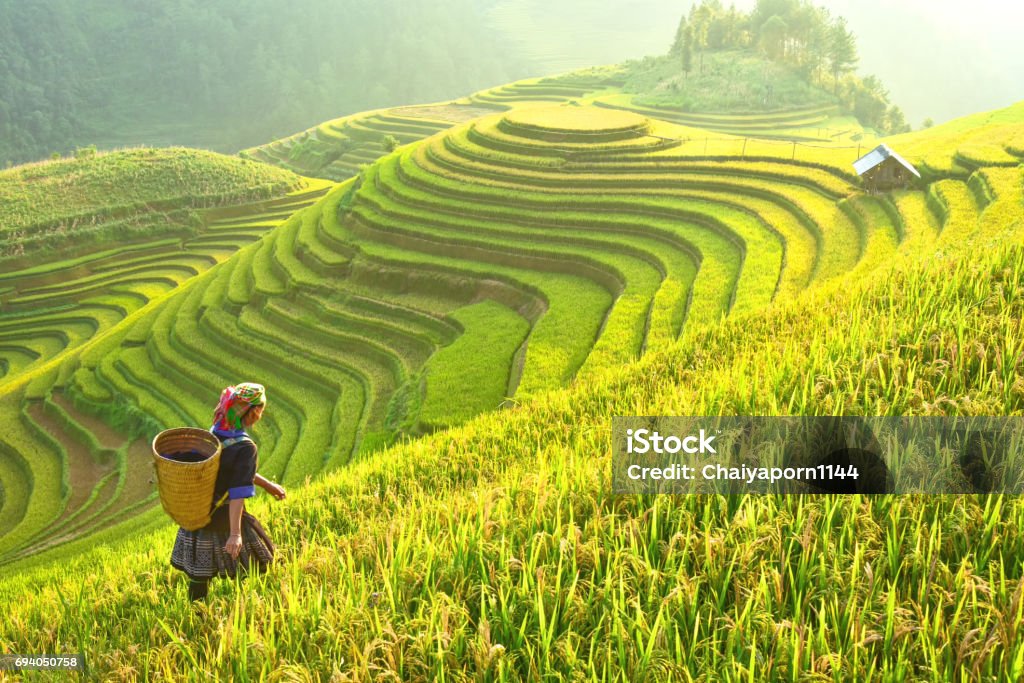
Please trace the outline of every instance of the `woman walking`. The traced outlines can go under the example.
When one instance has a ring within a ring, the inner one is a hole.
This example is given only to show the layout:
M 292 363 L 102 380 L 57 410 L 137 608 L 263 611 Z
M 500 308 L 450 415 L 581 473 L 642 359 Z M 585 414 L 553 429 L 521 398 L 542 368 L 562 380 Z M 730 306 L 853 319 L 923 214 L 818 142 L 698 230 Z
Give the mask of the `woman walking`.
M 257 447 L 245 430 L 261 419 L 266 405 L 265 389 L 261 384 L 243 383 L 223 389 L 210 431 L 221 441 L 222 449 L 213 501 L 219 501 L 227 493 L 227 503 L 216 507 L 206 527 L 191 531 L 179 527 L 171 558 L 171 565 L 189 575 L 189 595 L 191 600 L 202 600 L 207 596 L 209 580 L 215 576 L 233 577 L 237 574 L 244 576 L 249 570 L 264 571 L 274 558 L 274 545 L 257 519 L 245 511 L 244 500 L 255 495 L 255 486 L 259 486 L 278 500 L 285 499 L 285 488 L 257 474 Z

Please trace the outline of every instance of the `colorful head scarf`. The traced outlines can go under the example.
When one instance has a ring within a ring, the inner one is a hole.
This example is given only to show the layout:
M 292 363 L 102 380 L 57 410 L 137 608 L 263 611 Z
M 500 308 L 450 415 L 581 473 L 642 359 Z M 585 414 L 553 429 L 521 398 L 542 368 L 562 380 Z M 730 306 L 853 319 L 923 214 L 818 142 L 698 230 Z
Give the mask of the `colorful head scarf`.
M 220 402 L 215 410 L 213 428 L 218 431 L 236 431 L 242 429 L 242 417 L 251 406 L 265 405 L 265 389 L 263 385 L 254 383 L 242 383 L 235 386 L 230 386 L 224 389 L 220 397 Z

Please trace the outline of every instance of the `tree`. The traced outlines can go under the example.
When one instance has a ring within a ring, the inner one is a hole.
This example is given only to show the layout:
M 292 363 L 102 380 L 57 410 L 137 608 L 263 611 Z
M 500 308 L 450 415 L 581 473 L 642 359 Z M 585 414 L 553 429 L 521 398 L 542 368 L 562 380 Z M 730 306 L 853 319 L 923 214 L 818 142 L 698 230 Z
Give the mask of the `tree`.
M 741 38 L 743 18 L 734 5 L 730 5 L 728 12 L 723 15 L 719 20 L 722 27 L 723 43 L 724 47 L 741 47 Z
M 790 32 L 794 42 L 794 60 L 801 74 L 809 83 L 813 83 L 818 72 L 824 62 L 829 38 L 830 17 L 827 10 L 808 4 L 803 4 L 790 23 Z
M 855 115 L 864 125 L 884 131 L 889 126 L 886 115 L 888 110 L 888 94 L 876 76 L 869 75 L 856 84 L 853 93 L 853 111 Z
M 893 134 L 909 132 L 910 128 L 906 123 L 905 116 L 898 106 L 892 105 L 886 110 L 884 121 L 884 126 L 887 133 Z
M 931 117 L 927 117 L 922 123 L 922 129 L 926 129 L 930 128 L 934 126 L 934 121 Z
M 751 15 L 751 19 L 755 25 L 755 29 L 759 29 L 767 20 L 776 15 L 785 18 L 792 15 L 796 10 L 798 6 L 797 0 L 759 0 Z
M 709 26 L 713 16 L 713 9 L 705 3 L 697 7 L 691 9 L 690 24 L 693 30 L 693 43 L 696 48 L 700 58 L 699 65 L 699 71 L 703 75 L 704 59 L 704 52 L 708 45 L 708 34 Z
M 693 31 L 691 26 L 687 26 L 683 38 L 681 49 L 681 53 L 682 67 L 684 74 L 689 75 L 693 65 L 693 52 L 692 48 L 693 40 Z
M 685 37 L 685 34 L 688 28 L 687 20 L 684 14 L 680 19 L 675 35 L 674 40 L 669 52 L 670 55 L 677 56 L 682 54 Z
M 384 148 L 387 152 L 393 152 L 400 144 L 400 142 L 394 135 L 388 134 L 383 136 L 381 143 Z
M 785 42 L 788 31 L 788 26 L 784 19 L 778 15 L 774 15 L 764 23 L 761 29 L 760 47 L 770 59 L 781 60 L 784 56 Z
M 834 78 L 834 92 L 838 93 L 839 76 L 853 69 L 859 59 L 857 54 L 855 38 L 852 32 L 848 30 L 845 18 L 840 17 L 833 24 L 830 30 L 828 49 L 827 55 Z

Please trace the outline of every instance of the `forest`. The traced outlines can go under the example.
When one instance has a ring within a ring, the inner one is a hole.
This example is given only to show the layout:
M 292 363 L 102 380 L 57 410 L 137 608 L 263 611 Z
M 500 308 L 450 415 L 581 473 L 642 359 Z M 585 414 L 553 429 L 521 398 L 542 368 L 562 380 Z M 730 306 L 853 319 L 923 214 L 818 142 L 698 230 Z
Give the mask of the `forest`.
M 704 73 L 706 53 L 737 48 L 755 50 L 772 62 L 790 68 L 807 83 L 832 93 L 846 110 L 854 114 L 863 124 L 891 134 L 906 132 L 910 129 L 901 110 L 889 101 L 889 94 L 878 77 L 871 75 L 862 77 L 854 73 L 859 61 L 855 37 L 844 18 L 832 16 L 828 9 L 805 0 L 759 0 L 752 12 L 744 13 L 732 5 L 727 10 L 719 0 L 706 0 L 695 5 L 681 18 L 670 52 L 687 78 L 693 71 Z
M 93 144 L 102 148 L 141 144 L 183 144 L 230 152 L 287 134 L 324 119 L 352 111 L 447 98 L 528 75 L 495 36 L 487 36 L 481 15 L 491 0 L 453 0 L 439 4 L 422 0 L 337 1 L 303 0 L 285 4 L 271 0 L 238 0 L 228 3 L 204 3 L 191 0 L 114 0 L 103 3 L 84 3 L 73 0 L 0 1 L 0 167 L 41 158 Z

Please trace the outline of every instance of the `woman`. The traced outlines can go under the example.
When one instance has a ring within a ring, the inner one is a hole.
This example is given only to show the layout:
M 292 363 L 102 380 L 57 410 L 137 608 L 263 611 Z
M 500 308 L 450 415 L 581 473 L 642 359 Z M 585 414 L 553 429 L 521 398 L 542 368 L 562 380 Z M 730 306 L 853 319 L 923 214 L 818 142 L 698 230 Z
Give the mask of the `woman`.
M 179 528 L 171 558 L 171 565 L 189 575 L 189 596 L 192 601 L 206 598 L 210 578 L 217 576 L 232 577 L 254 569 L 262 573 L 273 560 L 274 546 L 259 522 L 244 509 L 244 500 L 255 495 L 255 486 L 259 486 L 278 500 L 285 499 L 285 488 L 257 474 L 257 448 L 245 430 L 260 420 L 266 405 L 265 389 L 261 384 L 244 383 L 224 389 L 214 415 L 214 423 L 210 430 L 223 443 L 213 501 L 221 501 L 226 492 L 228 498 L 213 511 L 210 522 L 203 528 L 192 531 Z

